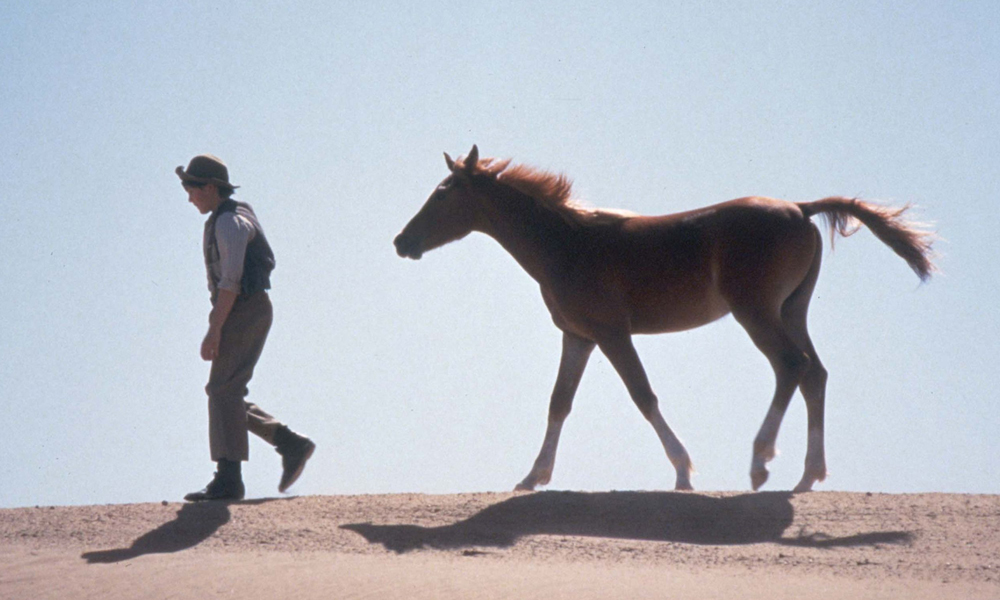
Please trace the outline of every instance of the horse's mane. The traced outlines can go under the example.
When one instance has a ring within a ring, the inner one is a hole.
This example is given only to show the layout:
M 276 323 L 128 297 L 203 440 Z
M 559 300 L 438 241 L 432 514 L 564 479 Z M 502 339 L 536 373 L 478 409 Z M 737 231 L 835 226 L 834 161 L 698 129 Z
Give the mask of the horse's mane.
M 510 187 L 535 200 L 543 207 L 555 212 L 571 225 L 613 223 L 627 219 L 635 215 L 626 211 L 586 207 L 572 197 L 572 181 L 563 174 L 558 174 L 521 164 L 511 165 L 509 159 L 498 160 L 493 158 L 483 158 L 477 162 L 473 174 L 487 175 L 495 179 L 498 183 Z

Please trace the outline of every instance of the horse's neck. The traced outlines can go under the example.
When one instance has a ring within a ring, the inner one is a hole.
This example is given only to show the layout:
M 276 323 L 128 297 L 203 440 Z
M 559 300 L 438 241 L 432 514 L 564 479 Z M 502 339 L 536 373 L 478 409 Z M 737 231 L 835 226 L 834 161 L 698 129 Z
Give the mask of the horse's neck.
M 505 186 L 497 186 L 487 192 L 488 202 L 487 228 L 484 232 L 497 240 L 534 279 L 544 285 L 553 270 L 572 250 L 571 240 L 575 239 L 576 233 L 567 221 L 553 209 L 543 206 L 538 200 Z

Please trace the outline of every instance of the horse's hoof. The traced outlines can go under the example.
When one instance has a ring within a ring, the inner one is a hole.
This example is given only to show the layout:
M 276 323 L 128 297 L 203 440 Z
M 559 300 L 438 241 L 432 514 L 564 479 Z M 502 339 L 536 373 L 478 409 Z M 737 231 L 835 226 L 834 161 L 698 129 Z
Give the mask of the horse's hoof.
M 761 469 L 759 470 L 755 470 L 751 472 L 751 479 L 752 489 L 755 491 L 759 490 L 767 480 L 769 476 L 769 472 L 765 469 Z
M 803 476 L 800 482 L 793 488 L 793 493 L 802 493 L 811 491 L 814 484 L 825 480 L 826 476 L 825 467 L 823 470 L 817 473 L 811 473 Z
M 535 491 L 535 484 L 531 483 L 525 480 L 516 485 L 514 489 L 515 492 L 530 492 Z

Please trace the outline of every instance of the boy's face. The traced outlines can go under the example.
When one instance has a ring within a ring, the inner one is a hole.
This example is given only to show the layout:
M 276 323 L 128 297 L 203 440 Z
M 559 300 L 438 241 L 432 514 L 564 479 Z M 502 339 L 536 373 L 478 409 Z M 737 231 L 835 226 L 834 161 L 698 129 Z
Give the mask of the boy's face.
M 213 184 L 207 184 L 202 187 L 196 187 L 185 185 L 184 188 L 188 195 L 189 201 L 198 209 L 201 214 L 207 214 L 213 211 L 221 201 L 221 197 L 219 196 L 217 187 Z

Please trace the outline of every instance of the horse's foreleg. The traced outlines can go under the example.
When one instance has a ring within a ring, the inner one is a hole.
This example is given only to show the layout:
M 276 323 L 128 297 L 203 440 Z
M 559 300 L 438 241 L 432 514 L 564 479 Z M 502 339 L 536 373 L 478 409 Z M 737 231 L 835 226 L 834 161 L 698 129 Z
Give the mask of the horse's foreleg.
M 551 479 L 557 447 L 563 423 L 571 410 L 572 402 L 588 360 L 595 346 L 594 342 L 569 333 L 564 333 L 563 340 L 562 355 L 557 380 L 551 397 L 547 429 L 541 449 L 530 473 L 514 489 L 518 491 L 530 491 L 539 485 L 546 485 Z
M 599 341 L 598 345 L 624 381 L 631 397 L 645 418 L 650 422 L 657 434 L 669 459 L 676 471 L 675 490 L 693 490 L 691 483 L 692 464 L 685 447 L 664 420 L 658 406 L 658 400 L 649 383 L 647 376 L 629 335 L 623 334 Z

